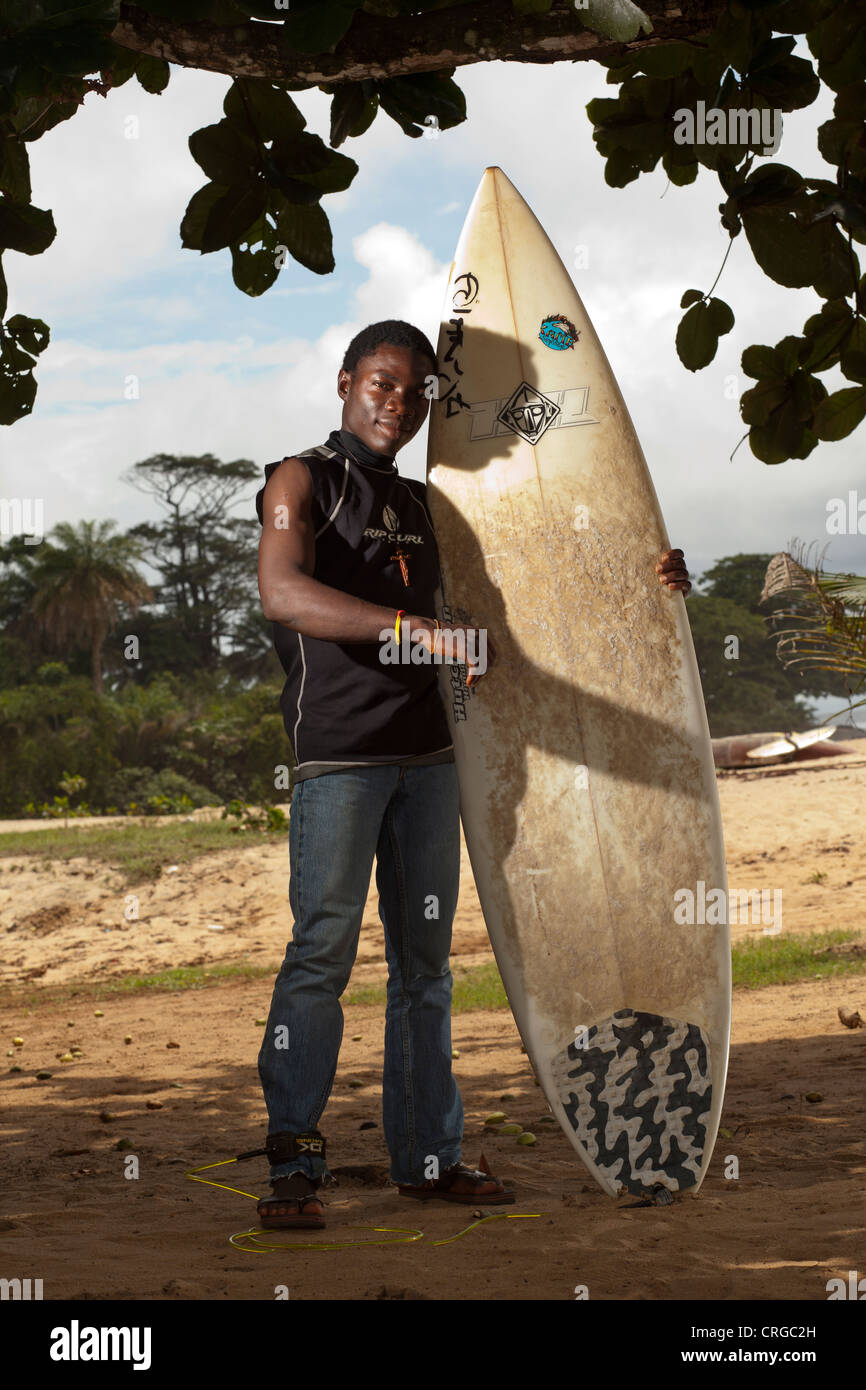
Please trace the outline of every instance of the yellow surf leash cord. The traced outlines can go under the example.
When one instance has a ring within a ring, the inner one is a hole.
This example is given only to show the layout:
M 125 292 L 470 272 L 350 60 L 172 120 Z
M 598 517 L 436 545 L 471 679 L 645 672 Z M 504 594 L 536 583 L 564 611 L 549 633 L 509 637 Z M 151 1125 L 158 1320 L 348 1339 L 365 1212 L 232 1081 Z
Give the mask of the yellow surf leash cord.
M 371 1246 L 384 1246 L 401 1243 L 411 1243 L 424 1238 L 424 1232 L 415 1228 L 392 1228 L 372 1226 L 357 1226 L 349 1229 L 364 1229 L 397 1235 L 397 1239 L 306 1243 L 289 1243 L 269 1244 L 259 1241 L 257 1237 L 264 1233 L 260 1227 L 231 1235 L 228 1240 L 234 1247 L 249 1253 L 265 1253 L 269 1251 L 304 1250 L 332 1250 L 345 1248 Z M 234 1157 L 188 1170 L 183 1175 L 187 1179 L 216 1187 L 259 1201 L 259 1197 L 228 1185 L 199 1177 L 198 1173 L 239 1161 Z M 496 1213 L 476 1220 L 454 1236 L 429 1243 L 437 1246 L 453 1242 L 484 1222 L 500 1219 L 540 1219 L 540 1214 Z M 239 1243 L 243 1241 L 251 1241 L 251 1246 Z

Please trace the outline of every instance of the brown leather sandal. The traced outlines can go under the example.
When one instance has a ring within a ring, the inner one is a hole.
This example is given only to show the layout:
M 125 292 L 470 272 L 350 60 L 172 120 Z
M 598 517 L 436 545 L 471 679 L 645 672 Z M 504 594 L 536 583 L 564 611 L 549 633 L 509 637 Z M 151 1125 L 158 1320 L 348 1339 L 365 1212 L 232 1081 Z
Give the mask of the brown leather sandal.
M 398 1192 L 403 1196 L 422 1200 L 439 1199 L 451 1202 L 476 1205 L 515 1204 L 515 1195 L 485 1169 L 472 1169 L 460 1162 L 445 1168 L 438 1179 L 430 1179 L 421 1186 L 398 1184 Z M 462 1185 L 463 1191 L 454 1190 L 458 1184 Z
M 285 1177 L 276 1179 L 271 1184 L 274 1195 L 262 1199 L 256 1206 L 262 1229 L 322 1229 L 325 1225 L 323 1205 L 314 1185 L 303 1174 L 295 1173 Z M 274 1207 L 284 1209 L 274 1211 Z

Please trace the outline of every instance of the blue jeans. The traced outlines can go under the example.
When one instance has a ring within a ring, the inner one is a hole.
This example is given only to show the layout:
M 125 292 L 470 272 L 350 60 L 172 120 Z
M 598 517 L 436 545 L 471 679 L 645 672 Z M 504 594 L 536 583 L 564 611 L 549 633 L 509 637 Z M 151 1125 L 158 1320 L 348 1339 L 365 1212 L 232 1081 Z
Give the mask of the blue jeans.
M 390 1177 L 396 1183 L 421 1184 L 437 1170 L 429 1161 L 434 1156 L 440 1170 L 460 1160 L 463 1119 L 462 1101 L 452 1072 L 450 1016 L 452 980 L 449 964 L 452 924 L 458 897 L 460 856 L 458 789 L 454 763 L 412 767 L 390 765 L 330 773 L 295 784 L 290 815 L 290 902 L 294 918 L 293 933 L 275 985 L 258 1067 L 269 1118 L 269 1133 L 287 1132 L 299 1135 L 316 1128 L 331 1093 L 343 1031 L 341 1002 L 354 963 L 374 856 L 388 971 L 383 1080 L 383 1129 L 391 1159 Z M 329 1172 L 322 1156 L 304 1154 L 270 1168 L 271 1180 L 299 1171 L 316 1180 Z

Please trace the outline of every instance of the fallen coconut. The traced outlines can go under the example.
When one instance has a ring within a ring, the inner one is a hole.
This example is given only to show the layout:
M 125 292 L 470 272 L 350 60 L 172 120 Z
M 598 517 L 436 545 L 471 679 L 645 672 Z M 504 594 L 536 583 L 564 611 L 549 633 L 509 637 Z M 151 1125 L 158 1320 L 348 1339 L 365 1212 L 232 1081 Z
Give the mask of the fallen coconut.
M 487 1126 L 499 1125 L 505 1122 L 507 1117 L 504 1112 L 495 1112 L 487 1117 L 484 1122 Z
M 517 1142 L 520 1145 L 529 1146 L 536 1144 L 536 1137 L 533 1133 L 526 1131 L 518 1135 Z
M 500 1127 L 499 1133 L 508 1136 L 519 1136 L 523 1131 L 522 1125 L 515 1123 L 506 1123 Z

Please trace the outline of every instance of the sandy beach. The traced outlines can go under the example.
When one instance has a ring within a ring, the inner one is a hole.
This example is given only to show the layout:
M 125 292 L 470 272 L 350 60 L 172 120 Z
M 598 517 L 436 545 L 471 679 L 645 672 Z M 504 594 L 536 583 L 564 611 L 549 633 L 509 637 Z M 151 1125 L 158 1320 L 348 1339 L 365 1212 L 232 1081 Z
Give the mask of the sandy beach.
M 228 1244 L 231 1235 L 257 1226 L 252 1200 L 185 1180 L 187 1168 L 220 1160 L 263 1143 L 266 1124 L 254 1063 L 272 986 L 269 976 L 179 992 L 115 996 L 98 1004 L 85 994 L 50 1003 L 51 990 L 187 964 L 242 962 L 279 968 L 289 930 L 287 845 L 244 844 L 199 859 L 139 889 L 139 918 L 124 920 L 127 889 L 109 867 L 82 859 L 51 867 L 24 855 L 0 860 L 0 930 L 3 936 L 3 1034 L 22 1073 L 3 1073 L 7 1161 L 0 1229 L 4 1263 L 27 1264 L 37 1249 L 46 1298 L 259 1299 L 283 1281 L 296 1299 L 449 1298 L 573 1299 L 580 1284 L 596 1299 L 826 1299 L 826 1281 L 863 1265 L 866 1031 L 843 1028 L 837 1008 L 866 1010 L 866 975 L 735 992 L 730 1073 L 721 1135 L 702 1191 L 662 1210 L 609 1199 L 592 1183 L 555 1124 L 545 1123 L 546 1108 L 508 1012 L 461 1013 L 454 1018 L 455 1069 L 466 1107 L 465 1161 L 476 1163 L 481 1153 L 518 1194 L 510 1219 L 491 1221 L 444 1245 L 472 1221 L 472 1208 L 408 1202 L 389 1188 L 381 1122 L 382 1009 L 350 1005 L 334 1092 L 322 1124 L 338 1185 L 329 1190 L 327 1240 L 392 1239 L 357 1226 L 422 1230 L 423 1239 L 388 1247 L 251 1255 Z M 866 846 L 859 832 L 866 795 L 866 756 L 720 777 L 730 888 L 783 890 L 785 933 L 863 928 Z M 456 972 L 493 959 L 465 852 L 452 960 Z M 384 980 L 383 940 L 374 887 L 368 898 L 353 985 Z M 266 1165 L 261 1159 L 205 1174 L 249 1193 L 266 1193 Z M 532 1148 L 483 1129 L 484 1117 L 501 1109 L 538 1136 Z M 138 1181 L 126 1180 L 118 1140 L 127 1140 L 141 1165 Z M 748 921 L 731 929 L 735 942 L 764 929 Z M 278 1233 L 272 1242 L 306 1241 L 305 1234 Z M 73 1045 L 82 1051 L 72 1064 L 58 1060 Z

